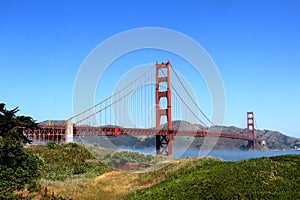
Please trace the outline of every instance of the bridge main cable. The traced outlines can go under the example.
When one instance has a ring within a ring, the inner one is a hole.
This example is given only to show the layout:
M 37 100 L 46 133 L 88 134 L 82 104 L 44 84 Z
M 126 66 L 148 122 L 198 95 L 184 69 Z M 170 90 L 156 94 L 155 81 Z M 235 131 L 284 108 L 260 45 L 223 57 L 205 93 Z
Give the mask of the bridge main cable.
M 195 101 L 188 92 L 186 88 L 179 77 L 177 73 L 174 69 L 172 65 L 171 64 L 171 68 L 177 78 L 185 91 L 190 98 L 194 104 L 198 109 L 200 112 L 211 125 L 215 125 L 207 116 L 201 109 Z M 199 118 L 200 122 L 204 123 L 200 120 Z
M 197 116 L 187 104 L 180 95 L 179 93 L 173 85 L 171 82 L 170 84 L 172 88 L 175 92 L 182 102 L 187 108 L 194 116 L 196 118 L 197 118 L 198 121 L 207 128 L 209 127 Z M 178 80 L 181 82 L 175 71 L 172 67 L 172 65 L 170 65 L 172 70 L 174 71 L 176 75 Z M 162 71 L 162 72 L 164 75 L 166 74 Z M 190 95 L 189 95 L 191 99 L 192 99 Z M 187 92 L 186 88 L 185 91 Z M 182 85 L 183 87 L 185 86 L 183 85 Z
M 123 99 L 127 96 L 129 95 L 137 89 L 143 86 L 143 84 L 144 84 L 153 78 L 155 74 L 152 74 L 151 76 L 146 79 L 141 83 L 132 89 L 124 95 L 108 105 L 98 111 L 95 112 L 80 120 L 73 124 L 75 124 L 75 125 L 80 123 L 85 120 L 101 112 L 111 106 L 115 104 Z M 115 92 L 114 96 L 116 94 Z M 121 89 L 120 91 L 122 91 Z
M 151 65 L 146 71 L 134 80 L 118 91 L 105 99 L 91 107 L 71 117 L 66 120 L 63 121 L 62 124 L 68 122 L 66 121 L 70 121 L 75 118 L 80 116 L 89 111 L 95 108 L 112 98 L 123 91 L 131 86 L 136 82 L 143 77 L 154 68 L 155 65 Z M 84 120 L 80 120 L 80 122 L 82 121 Z M 109 107 L 108 105 L 106 108 Z M 86 119 L 88 118 L 83 118 Z M 93 116 L 92 114 L 91 116 Z

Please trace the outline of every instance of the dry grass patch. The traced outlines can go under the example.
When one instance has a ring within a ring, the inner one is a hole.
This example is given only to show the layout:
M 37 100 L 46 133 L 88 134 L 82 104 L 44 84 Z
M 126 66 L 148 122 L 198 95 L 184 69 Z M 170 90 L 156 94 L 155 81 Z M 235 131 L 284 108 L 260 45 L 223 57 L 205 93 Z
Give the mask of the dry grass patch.
M 62 196 L 66 198 L 79 199 L 119 199 L 137 190 L 144 189 L 152 186 L 159 183 L 164 180 L 167 175 L 174 172 L 180 168 L 184 165 L 188 163 L 188 161 L 183 160 L 181 161 L 173 161 L 170 165 L 163 168 L 156 171 L 149 171 L 149 169 L 142 171 L 135 172 L 113 171 L 108 172 L 101 175 L 93 178 L 83 177 L 74 178 L 63 181 L 57 181 L 41 180 L 40 183 L 48 187 L 49 191 L 53 192 L 58 196 Z

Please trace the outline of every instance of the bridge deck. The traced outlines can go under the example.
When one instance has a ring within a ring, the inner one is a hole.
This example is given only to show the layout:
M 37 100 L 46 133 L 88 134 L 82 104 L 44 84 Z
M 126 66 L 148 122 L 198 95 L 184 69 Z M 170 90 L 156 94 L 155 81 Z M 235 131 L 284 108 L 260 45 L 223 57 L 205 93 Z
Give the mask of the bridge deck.
M 151 135 L 153 136 L 158 135 L 166 135 L 171 134 L 174 136 L 180 136 L 203 137 L 219 137 L 224 138 L 239 139 L 243 140 L 260 142 L 261 141 L 255 138 L 250 138 L 246 135 L 244 135 L 233 133 L 224 133 L 220 130 L 214 131 L 200 130 L 196 131 L 182 130 L 176 130 L 170 131 L 162 129 L 160 130 L 154 129 L 134 128 L 112 127 L 107 127 L 103 126 L 99 127 L 83 126 L 74 126 L 73 131 L 73 136 L 111 136 L 128 135 L 139 136 L 146 135 L 144 136 Z M 61 139 L 65 140 L 66 134 L 66 126 L 40 126 L 37 130 L 23 129 L 23 134 L 29 137 L 36 137 L 38 138 L 43 137 L 49 139 L 53 138 L 53 141 Z

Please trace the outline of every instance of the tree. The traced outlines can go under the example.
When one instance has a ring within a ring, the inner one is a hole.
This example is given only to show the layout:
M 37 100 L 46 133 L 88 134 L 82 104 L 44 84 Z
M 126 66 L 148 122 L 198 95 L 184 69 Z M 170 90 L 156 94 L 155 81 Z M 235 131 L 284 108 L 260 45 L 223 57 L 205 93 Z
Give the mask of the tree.
M 0 192 L 6 190 L 11 191 L 21 189 L 27 184 L 31 183 L 40 176 L 39 168 L 42 164 L 42 160 L 41 160 L 35 155 L 31 153 L 25 151 L 19 139 L 13 131 L 5 137 L 0 140 Z
M 13 133 L 20 138 L 23 142 L 24 143 L 29 143 L 33 142 L 21 133 L 23 132 L 19 129 L 22 127 L 25 128 L 29 128 L 33 129 L 37 127 L 36 123 L 31 117 L 27 116 L 16 116 L 16 114 L 19 110 L 18 107 L 14 108 L 15 109 L 9 110 L 5 109 L 5 105 L 4 103 L 0 103 L 0 136 L 4 137 L 14 129 Z
M 34 180 L 40 176 L 39 169 L 43 162 L 36 155 L 29 153 L 25 151 L 21 142 L 32 142 L 27 137 L 23 136 L 22 131 L 19 127 L 31 128 L 35 128 L 37 125 L 34 120 L 30 117 L 24 116 L 16 116 L 16 113 L 20 110 L 17 108 L 10 110 L 5 109 L 5 104 L 1 103 L 0 106 L 0 172 L 0 193 L 7 190 L 12 191 L 18 189 L 22 189 L 26 184 L 30 184 Z

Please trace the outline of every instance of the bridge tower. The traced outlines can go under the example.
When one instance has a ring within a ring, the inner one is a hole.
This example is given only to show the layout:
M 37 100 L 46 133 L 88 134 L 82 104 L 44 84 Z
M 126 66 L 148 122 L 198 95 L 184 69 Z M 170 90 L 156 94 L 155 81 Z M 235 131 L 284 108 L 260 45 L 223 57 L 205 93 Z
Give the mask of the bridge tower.
M 248 138 L 250 138 L 254 140 L 249 140 L 248 147 L 254 149 L 255 151 L 256 147 L 256 136 L 254 128 L 254 113 L 252 112 L 247 112 L 247 130 Z
M 156 151 L 157 155 L 165 155 L 171 157 L 172 157 L 172 123 L 171 100 L 171 95 L 170 72 L 170 62 L 168 61 L 167 63 L 163 63 L 159 64 L 156 61 L 156 117 L 156 129 L 159 130 L 161 129 L 161 119 L 162 115 L 167 117 L 167 121 L 168 135 L 159 135 L 159 132 L 157 133 L 156 138 Z M 166 98 L 167 104 L 167 108 L 162 108 L 161 105 L 161 101 L 159 101 L 163 98 Z

